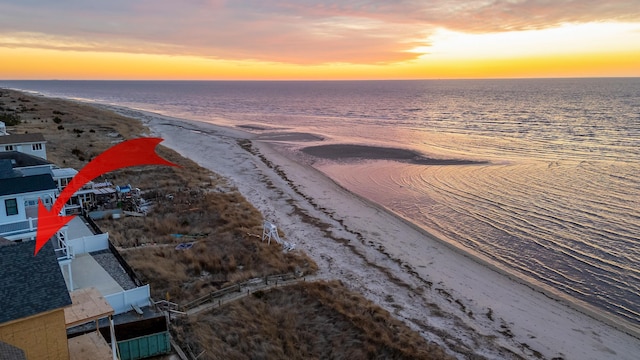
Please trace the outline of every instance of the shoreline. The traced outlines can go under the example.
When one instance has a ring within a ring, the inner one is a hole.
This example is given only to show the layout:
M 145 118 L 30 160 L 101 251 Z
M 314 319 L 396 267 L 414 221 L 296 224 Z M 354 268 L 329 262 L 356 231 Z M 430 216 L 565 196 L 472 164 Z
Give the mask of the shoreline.
M 278 150 L 280 135 L 268 140 L 239 129 L 191 120 L 179 119 L 134 109 L 77 101 L 84 104 L 109 110 L 138 121 L 166 140 L 161 144 L 230 180 L 267 220 L 273 220 L 285 235 L 316 260 L 320 268 L 319 277 L 340 280 L 394 314 L 427 339 L 443 345 L 457 355 L 456 348 L 467 347 L 488 358 L 510 357 L 509 351 L 524 358 L 555 357 L 573 359 L 614 357 L 633 359 L 640 351 L 638 336 L 633 337 L 606 320 L 582 313 L 566 303 L 566 299 L 555 300 L 544 291 L 538 291 L 518 277 L 430 234 L 425 230 L 383 207 L 348 191 L 313 167 L 297 162 Z M 254 154 L 238 145 L 239 139 L 249 140 L 258 151 Z M 546 321 L 531 308 L 551 315 Z M 400 240 L 390 244 L 389 239 Z
M 446 240 L 434 234 L 405 217 L 367 198 L 357 194 L 346 188 L 326 175 L 322 171 L 306 164 L 311 168 L 328 179 L 336 186 L 356 197 L 370 206 L 378 208 L 397 218 L 416 231 L 422 234 L 431 241 L 435 241 L 447 247 L 451 250 L 499 274 L 508 278 L 568 307 L 640 340 L 640 325 L 631 322 L 618 317 L 582 300 L 574 298 L 552 287 L 525 275 L 520 274 L 481 254 L 460 244 Z M 454 159 L 436 159 L 423 157 L 419 153 L 401 149 L 347 144 L 330 144 L 298 148 L 298 151 L 322 159 L 328 159 L 333 161 L 370 160 L 382 160 L 404 162 L 426 165 L 474 165 L 485 164 L 489 162 Z M 273 143 L 265 146 L 279 146 Z M 281 151 L 279 153 L 286 157 L 288 156 Z

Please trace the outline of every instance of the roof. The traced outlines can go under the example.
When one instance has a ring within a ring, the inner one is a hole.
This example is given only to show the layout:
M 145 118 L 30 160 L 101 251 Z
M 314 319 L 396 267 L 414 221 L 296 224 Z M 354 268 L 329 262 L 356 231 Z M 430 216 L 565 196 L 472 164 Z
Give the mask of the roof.
M 21 174 L 21 176 L 25 177 L 44 174 L 48 174 L 52 176 L 53 178 L 53 174 L 50 166 L 35 166 L 31 167 L 27 167 L 15 169 Z
M 78 172 L 78 171 L 72 168 L 57 168 L 52 170 L 54 178 L 71 178 L 75 176 Z
M 34 134 L 27 133 L 29 134 L 15 134 L 0 136 L 0 145 L 12 144 L 33 143 L 37 143 L 46 142 L 46 141 L 43 135 L 38 133 L 32 133 Z
M 0 160 L 7 160 L 11 161 L 13 167 L 18 168 L 36 166 L 47 165 L 51 165 L 50 162 L 42 158 L 32 155 L 16 151 L 4 151 L 0 153 Z
M 0 359 L 25 360 L 27 359 L 25 354 L 23 350 L 19 348 L 4 342 L 0 341 Z
M 116 192 L 116 190 L 111 188 L 97 188 L 99 189 L 94 189 L 90 192 L 92 192 L 97 195 L 107 195 L 112 194 Z
M 0 324 L 65 307 L 72 304 L 53 246 L 50 241 L 45 244 L 35 257 L 34 255 L 35 241 L 28 241 L 9 245 L 0 246 L 0 290 L 0 303 L 2 307 L 0 314 Z
M 5 178 L 10 178 L 20 176 L 20 174 L 13 170 L 13 168 L 12 164 L 10 160 L 4 160 L 0 159 L 0 179 Z
M 40 175 L 36 175 L 24 177 L 0 178 L 0 196 L 33 192 L 39 191 L 52 190 L 57 188 L 57 187 L 50 174 L 42 174 Z

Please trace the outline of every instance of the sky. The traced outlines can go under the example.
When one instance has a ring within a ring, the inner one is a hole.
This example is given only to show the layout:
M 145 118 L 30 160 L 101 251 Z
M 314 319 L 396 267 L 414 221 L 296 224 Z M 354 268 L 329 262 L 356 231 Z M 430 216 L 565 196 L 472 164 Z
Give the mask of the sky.
M 640 76 L 640 0 L 390 0 L 294 1 L 272 0 L 108 0 L 3 0 L 0 4 L 0 79 L 125 79 L 256 80 L 411 79 Z

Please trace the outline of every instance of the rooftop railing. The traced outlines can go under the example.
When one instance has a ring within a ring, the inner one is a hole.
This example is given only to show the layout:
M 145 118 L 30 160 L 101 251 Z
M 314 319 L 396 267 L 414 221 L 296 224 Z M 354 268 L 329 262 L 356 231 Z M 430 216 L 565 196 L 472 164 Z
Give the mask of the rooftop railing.
M 10 222 L 0 224 L 0 236 L 6 237 L 23 233 L 33 232 L 36 231 L 38 222 L 37 218 L 28 218 L 30 219 Z

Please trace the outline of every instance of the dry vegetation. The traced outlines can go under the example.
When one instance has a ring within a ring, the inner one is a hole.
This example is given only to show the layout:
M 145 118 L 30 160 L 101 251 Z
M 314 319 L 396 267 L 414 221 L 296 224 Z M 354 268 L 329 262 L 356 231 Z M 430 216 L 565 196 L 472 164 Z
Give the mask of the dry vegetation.
M 152 296 L 182 303 L 218 288 L 254 277 L 295 271 L 308 274 L 316 271 L 316 264 L 301 252 L 284 253 L 278 245 L 268 245 L 260 241 L 262 215 L 223 179 L 160 145 L 157 153 L 181 167 L 163 167 L 157 166 L 130 168 L 108 174 L 105 179 L 117 184 L 131 184 L 145 191 L 143 197 L 156 203 L 148 216 L 103 220 L 99 224 L 142 279 L 151 283 Z M 180 341 L 197 351 L 206 350 L 203 359 L 284 358 L 290 359 L 325 358 L 424 358 L 441 359 L 446 357 L 440 348 L 426 343 L 419 335 L 361 296 L 348 291 L 338 282 L 303 284 L 256 294 L 218 309 L 194 319 L 188 319 L 176 329 Z M 10 133 L 43 133 L 47 141 L 48 158 L 59 166 L 80 169 L 93 157 L 122 140 L 143 136 L 147 131 L 139 122 L 85 105 L 0 90 L 0 106 L 20 116 L 22 123 L 8 128 Z M 175 250 L 176 243 L 194 241 L 194 247 L 188 250 Z M 180 239 L 170 234 L 184 234 Z
M 297 285 L 254 294 L 239 301 L 183 321 L 175 327 L 178 338 L 195 354 L 205 353 L 198 359 L 243 359 L 247 358 L 258 359 L 449 359 L 439 346 L 427 344 L 417 333 L 411 331 L 401 322 L 391 317 L 389 313 L 361 296 L 349 291 L 338 281 L 326 282 L 302 283 Z M 213 328 L 207 324 L 217 324 Z
M 131 169 L 116 173 L 117 177 L 153 190 L 143 196 L 154 201 L 153 210 L 145 217 L 129 217 L 122 219 L 100 221 L 100 226 L 110 232 L 112 241 L 122 248 L 123 255 L 144 281 L 151 282 L 155 298 L 162 298 L 181 303 L 195 298 L 224 286 L 251 278 L 291 272 L 314 273 L 317 265 L 301 252 L 284 253 L 281 247 L 261 242 L 262 224 L 262 215 L 234 189 L 228 189 L 222 180 L 195 176 L 201 169 L 189 162 L 165 156 L 163 157 L 182 164 L 182 168 L 155 168 L 142 171 Z M 182 242 L 196 242 L 189 250 L 175 250 L 176 245 Z M 178 239 L 173 234 L 184 235 Z
M 157 299 L 166 299 L 176 302 L 188 301 L 226 285 L 261 276 L 291 272 L 312 273 L 316 271 L 316 264 L 301 252 L 284 253 L 278 245 L 268 246 L 255 236 L 262 233 L 262 216 L 237 190 L 229 187 L 225 180 L 171 150 L 160 145 L 157 150 L 162 157 L 180 166 L 178 167 L 151 166 L 127 168 L 107 174 L 99 180 L 108 180 L 115 184 L 131 184 L 142 189 L 145 198 L 155 203 L 147 217 L 128 217 L 116 220 L 103 220 L 98 223 L 102 230 L 110 233 L 110 238 L 142 280 L 151 284 L 152 296 Z M 31 100 L 27 97 L 19 97 L 34 107 L 19 111 L 23 123 L 9 129 L 14 133 L 43 133 L 47 141 L 48 158 L 59 166 L 80 169 L 94 157 L 120 141 L 141 136 L 148 131 L 139 122 L 85 105 L 42 98 Z M 176 244 L 193 241 L 197 243 L 190 250 L 175 250 Z M 178 239 L 170 234 L 186 235 Z

